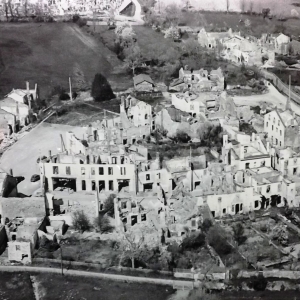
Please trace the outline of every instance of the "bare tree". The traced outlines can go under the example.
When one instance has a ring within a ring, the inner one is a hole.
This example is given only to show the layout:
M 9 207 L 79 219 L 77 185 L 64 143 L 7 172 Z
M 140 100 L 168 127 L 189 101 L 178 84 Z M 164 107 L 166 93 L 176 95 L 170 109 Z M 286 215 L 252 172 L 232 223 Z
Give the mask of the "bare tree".
M 229 0 L 226 0 L 226 8 L 227 14 L 229 11 L 229 7 L 230 5 Z
M 135 232 L 124 232 L 123 234 L 123 238 L 121 242 L 121 248 L 123 249 L 123 253 L 127 254 L 130 257 L 132 265 L 132 269 L 136 265 L 134 264 L 134 260 L 138 258 L 144 245 L 145 238 L 142 232 L 138 232 L 140 233 L 138 234 Z
M 14 14 L 11 0 L 8 0 L 7 4 L 8 6 L 11 17 L 14 17 Z
M 144 60 L 139 47 L 135 46 L 136 47 L 131 47 L 125 50 L 125 55 L 126 57 L 124 61 L 126 67 L 132 70 L 134 76 L 136 68 L 140 67 L 144 61 Z
M 240 8 L 242 13 L 246 12 L 245 11 L 245 0 L 240 0 Z
M 0 1 L 2 2 L 3 12 L 5 15 L 8 23 L 9 19 L 9 11 L 8 2 L 5 0 Z
M 27 18 L 28 15 L 28 0 L 24 0 L 24 13 Z
M 251 16 L 253 14 L 254 2 L 251 0 L 250 0 L 249 5 L 249 9 Z

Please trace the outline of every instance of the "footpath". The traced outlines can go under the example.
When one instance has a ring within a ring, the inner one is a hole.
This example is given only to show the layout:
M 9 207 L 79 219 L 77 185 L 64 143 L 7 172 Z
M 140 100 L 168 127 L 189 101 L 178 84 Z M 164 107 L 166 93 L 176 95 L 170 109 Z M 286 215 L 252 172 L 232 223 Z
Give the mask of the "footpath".
M 121 281 L 128 282 L 147 283 L 163 285 L 171 286 L 178 285 L 190 286 L 193 287 L 195 283 L 191 281 L 187 281 L 168 279 L 140 277 L 123 275 L 102 273 L 77 270 L 67 269 L 63 269 L 63 276 L 69 276 L 90 277 L 95 278 Z M 19 272 L 40 273 L 44 273 L 61 274 L 62 272 L 60 268 L 45 267 L 29 266 L 0 266 L 0 272 Z

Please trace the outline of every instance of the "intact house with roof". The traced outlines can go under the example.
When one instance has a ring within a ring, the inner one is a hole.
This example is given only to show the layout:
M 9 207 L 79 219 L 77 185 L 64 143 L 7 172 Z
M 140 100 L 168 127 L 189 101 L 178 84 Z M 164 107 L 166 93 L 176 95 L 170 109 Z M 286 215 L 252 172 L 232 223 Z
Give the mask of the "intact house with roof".
M 284 111 L 278 110 L 276 107 L 274 110 L 264 115 L 264 132 L 267 133 L 267 139 L 275 148 L 282 149 L 286 147 L 293 147 L 291 148 L 299 147 L 300 143 L 299 136 L 299 125 L 295 117 L 295 113 L 288 109 Z
M 194 92 L 213 91 L 224 91 L 224 76 L 221 68 L 216 69 L 218 70 L 213 70 L 209 73 L 208 71 L 203 69 L 197 70 L 189 69 L 186 67 L 179 70 L 179 78 L 174 80 L 170 83 L 169 90 L 172 91 L 178 91 L 183 92 L 181 91 L 189 90 Z
M 155 84 L 154 83 L 150 76 L 146 74 L 141 74 L 133 77 L 134 84 L 134 88 L 136 91 L 143 92 L 149 92 L 154 91 Z

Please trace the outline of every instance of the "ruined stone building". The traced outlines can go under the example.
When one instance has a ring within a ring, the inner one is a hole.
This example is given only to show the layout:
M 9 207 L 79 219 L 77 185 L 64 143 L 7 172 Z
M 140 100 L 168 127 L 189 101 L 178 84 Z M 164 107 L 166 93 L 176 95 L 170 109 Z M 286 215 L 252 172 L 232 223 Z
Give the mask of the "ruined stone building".
M 235 36 L 240 36 L 240 32 L 233 32 L 232 29 L 230 29 L 226 32 L 205 32 L 207 31 L 203 28 L 202 28 L 199 33 L 198 36 L 198 41 L 201 46 L 210 49 L 217 48 L 220 43 L 226 38 L 232 37 Z
M 114 113 L 113 118 L 106 118 L 106 116 L 102 122 L 95 122 L 91 124 L 90 132 L 89 136 L 91 140 L 98 141 L 112 141 L 116 144 L 120 144 L 127 145 L 136 144 L 137 141 L 145 139 L 155 128 L 155 123 L 153 116 L 152 106 L 131 96 L 126 97 L 128 98 L 122 97 L 120 107 L 120 114 Z
M 37 245 L 39 239 L 38 230 L 45 230 L 46 224 L 47 224 L 46 219 L 45 201 L 43 197 L 31 197 L 26 199 L 26 201 L 22 198 L 0 198 L 0 206 L 1 222 L 5 227 L 7 239 L 8 251 L 8 259 L 11 261 L 15 261 L 23 263 L 31 263 L 34 249 Z
M 182 92 L 188 90 L 196 93 L 212 91 L 214 92 L 219 91 L 224 91 L 224 76 L 221 68 L 216 69 L 218 70 L 213 70 L 209 73 L 208 71 L 203 69 L 197 70 L 190 69 L 189 71 L 188 67 L 179 69 L 179 78 L 174 80 L 170 84 L 170 90 L 175 91 Z
M 284 112 L 276 108 L 272 111 L 264 115 L 264 131 L 267 135 L 267 140 L 275 147 L 279 149 L 283 149 L 287 147 L 296 148 L 300 146 L 299 131 L 299 125 L 297 120 L 296 120 L 294 112 L 289 109 L 287 104 L 287 108 Z
M 229 140 L 227 135 L 223 135 L 223 139 L 222 158 L 223 162 L 230 166 L 234 166 L 238 170 L 242 170 L 261 167 L 265 166 L 270 168 L 271 162 L 270 147 L 269 143 L 265 146 L 263 142 L 259 136 L 253 133 L 252 136 L 246 135 L 237 135 L 238 140 Z
M 65 148 L 63 152 L 56 155 L 50 155 L 49 162 L 43 161 L 40 164 L 40 170 L 41 178 L 45 178 L 45 183 L 49 191 L 53 191 L 58 188 L 69 188 L 75 191 L 115 191 L 119 191 L 124 188 L 131 192 L 136 192 L 136 178 L 134 158 L 135 154 L 131 154 L 127 152 L 121 146 L 106 145 L 96 142 L 89 143 L 85 140 L 80 140 L 75 137 L 73 133 L 68 132 L 66 138 Z

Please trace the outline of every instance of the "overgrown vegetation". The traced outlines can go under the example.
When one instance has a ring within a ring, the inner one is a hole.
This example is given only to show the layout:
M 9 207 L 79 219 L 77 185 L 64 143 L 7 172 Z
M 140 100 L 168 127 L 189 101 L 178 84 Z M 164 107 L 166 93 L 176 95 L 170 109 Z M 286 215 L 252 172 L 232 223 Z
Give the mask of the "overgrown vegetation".
M 72 216 L 73 225 L 75 229 L 75 230 L 79 230 L 82 234 L 84 231 L 88 231 L 91 229 L 91 225 L 87 215 L 83 212 L 85 211 L 75 211 Z

